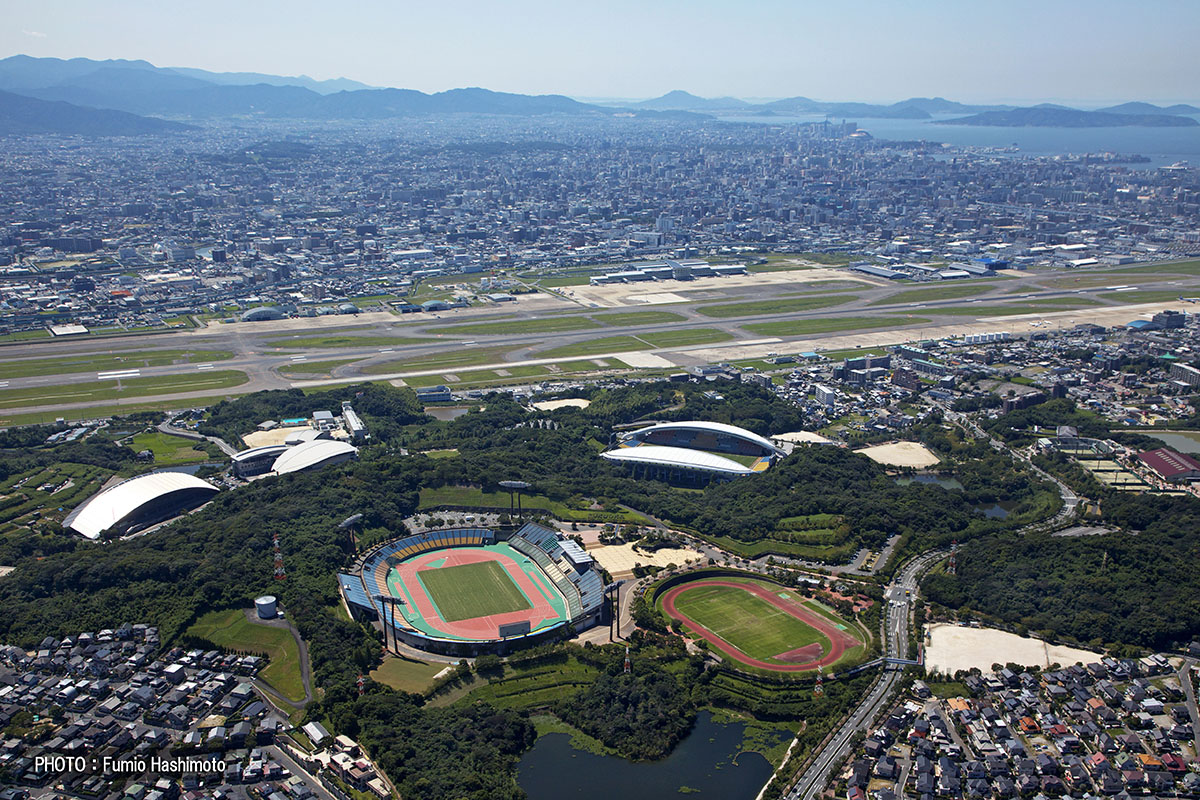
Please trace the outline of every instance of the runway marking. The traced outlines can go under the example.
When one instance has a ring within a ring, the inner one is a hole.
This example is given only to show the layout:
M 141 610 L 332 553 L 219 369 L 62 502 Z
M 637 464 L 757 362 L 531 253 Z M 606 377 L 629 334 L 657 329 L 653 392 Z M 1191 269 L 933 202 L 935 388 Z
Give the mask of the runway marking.
M 293 361 L 301 361 L 307 359 L 307 355 L 303 354 L 299 354 L 297 355 L 293 355 L 289 357 Z
M 0 388 L 7 387 L 10 383 L 7 381 L 0 381 Z
M 764 339 L 746 340 L 739 340 L 734 343 L 738 346 L 743 346 L 778 343 L 783 340 L 779 338 L 762 338 Z
M 393 352 L 393 348 L 384 348 L 377 351 L 381 353 L 386 353 Z
M 97 380 L 102 380 L 128 378 L 136 377 L 140 376 L 140 369 L 131 369 L 129 370 L 102 372 L 97 372 Z
M 202 364 L 196 365 L 197 370 L 210 370 L 214 368 L 214 365 L 210 363 L 206 364 Z

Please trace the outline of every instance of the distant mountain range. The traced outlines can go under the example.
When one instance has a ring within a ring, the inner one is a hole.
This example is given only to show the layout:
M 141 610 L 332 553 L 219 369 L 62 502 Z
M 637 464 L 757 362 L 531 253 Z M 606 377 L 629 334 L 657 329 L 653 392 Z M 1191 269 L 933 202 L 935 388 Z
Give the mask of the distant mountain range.
M 552 114 L 688 119 L 702 119 L 717 115 L 765 117 L 816 114 L 847 118 L 886 118 L 926 120 L 950 114 L 972 115 L 949 122 L 970 125 L 1051 125 L 1071 127 L 1098 125 L 1194 125 L 1195 107 L 1183 105 L 1161 108 L 1145 103 L 1129 103 L 1094 113 L 1052 106 L 1023 109 L 1010 106 L 967 105 L 940 98 L 913 98 L 889 105 L 817 101 L 801 96 L 757 104 L 731 97 L 707 99 L 679 90 L 651 100 L 617 106 L 587 104 L 561 95 L 520 95 L 475 88 L 456 89 L 430 94 L 408 89 L 374 88 L 344 78 L 320 81 L 305 76 L 285 77 L 254 73 L 217 73 L 191 68 L 159 68 L 145 61 L 36 58 L 20 55 L 0 60 L 0 91 L 48 103 L 19 103 L 5 97 L 6 118 L 0 121 L 0 131 L 88 133 L 86 119 L 94 119 L 96 135 L 181 130 L 154 117 L 194 120 L 222 117 L 340 120 L 381 119 L 416 115 L 471 113 L 526 116 Z M 97 109 L 125 112 L 127 116 L 88 116 Z
M 702 98 L 681 90 L 675 90 L 660 97 L 634 104 L 639 108 L 707 113 L 748 114 L 760 116 L 811 114 L 825 114 L 838 117 L 916 119 L 930 119 L 934 114 L 969 113 L 1008 109 L 1012 106 L 976 106 L 963 104 L 941 98 L 915 98 L 888 105 L 883 105 L 852 102 L 824 102 L 800 96 L 756 104 L 729 97 L 710 99 Z
M 942 120 L 941 124 L 976 126 L 1081 128 L 1102 127 L 1191 127 L 1200 126 L 1200 122 L 1190 116 L 1162 113 L 1113 113 L 1105 111 L 1085 111 L 1057 106 L 1037 106 L 1029 108 L 1020 108 L 1003 111 L 991 111 L 960 118 Z M 1125 105 L 1139 106 L 1148 104 L 1130 103 Z
M 47 101 L 0 90 L 0 134 L 76 134 L 98 136 L 118 136 L 177 133 L 194 130 L 193 126 L 165 120 L 145 117 L 118 110 L 86 108 L 56 101 Z

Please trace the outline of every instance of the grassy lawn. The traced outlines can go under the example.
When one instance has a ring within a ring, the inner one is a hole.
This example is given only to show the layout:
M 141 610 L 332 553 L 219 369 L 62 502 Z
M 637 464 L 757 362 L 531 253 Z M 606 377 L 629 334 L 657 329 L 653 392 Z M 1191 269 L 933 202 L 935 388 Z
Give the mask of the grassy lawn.
M 886 348 L 880 347 L 872 348 L 858 348 L 838 350 L 823 351 L 817 351 L 822 355 L 832 360 L 841 360 L 853 358 L 880 355 L 886 354 Z
M 212 390 L 236 387 L 247 382 L 249 378 L 244 372 L 232 370 L 220 371 L 198 372 L 186 375 L 134 378 L 115 380 L 91 381 L 69 385 L 0 390 L 0 408 L 30 405 L 53 405 L 93 401 L 114 400 L 118 398 Z
M 48 338 L 50 337 L 49 331 L 45 329 L 36 329 L 34 330 L 19 331 L 0 335 L 0 342 L 17 342 Z
M 209 453 L 196 447 L 196 442 L 188 439 L 156 431 L 152 433 L 141 433 L 134 436 L 130 445 L 136 451 L 149 450 L 153 452 L 155 465 L 174 465 L 192 463 L 209 460 Z
M 225 650 L 257 653 L 269 657 L 270 663 L 259 673 L 259 677 L 289 699 L 298 702 L 303 700 L 304 693 L 298 647 L 290 631 L 285 628 L 250 623 L 241 609 L 207 613 L 188 629 L 188 634 L 205 640 Z
M 459 348 L 403 360 L 389 361 L 365 366 L 362 371 L 369 374 L 386 374 L 395 372 L 418 371 L 444 368 L 451 371 L 458 368 L 503 362 L 505 355 L 513 348 L 503 346 L 487 348 Z
M 847 265 L 856 258 L 854 255 L 838 253 L 824 253 L 812 252 L 810 253 L 803 253 L 796 256 L 804 260 L 827 266 L 843 266 Z
M 925 288 L 902 291 L 896 294 L 868 303 L 873 306 L 914 303 L 926 301 L 971 297 L 988 292 L 998 287 L 994 284 L 959 284 L 957 285 L 939 285 Z
M 636 311 L 632 312 L 616 312 L 593 316 L 596 321 L 609 326 L 624 327 L 639 325 L 646 325 L 685 321 L 686 317 L 672 312 L 662 311 Z
M 623 352 L 653 349 L 654 346 L 633 336 L 610 336 L 562 346 L 538 353 L 539 357 L 546 358 L 571 357 L 593 355 L 611 352 Z
M 298 335 L 268 340 L 267 345 L 277 347 L 292 347 L 316 349 L 331 348 L 346 348 L 389 347 L 436 343 L 436 339 L 405 337 L 363 336 L 330 334 L 326 335 Z
M 352 363 L 358 359 L 344 359 L 340 360 L 333 360 L 292 363 L 285 363 L 277 368 L 280 374 L 286 377 L 293 377 L 301 375 L 329 377 L 335 368 Z
M 110 404 L 71 409 L 57 409 L 53 408 L 25 413 L 0 416 L 0 425 L 6 426 L 11 425 L 46 424 L 51 423 L 60 418 L 69 421 L 88 419 L 96 419 L 133 413 L 141 411 L 161 411 L 170 406 L 161 401 L 152 402 Z M 178 407 L 207 406 L 240 393 L 232 392 L 199 397 L 192 397 L 178 402 Z
M 462 705 L 482 701 L 500 709 L 513 708 L 522 709 L 548 706 L 573 694 L 592 683 L 599 674 L 598 670 L 571 657 L 564 660 L 547 663 L 527 668 L 506 668 L 504 677 L 489 682 L 456 701 Z
M 542 278 L 535 281 L 538 285 L 548 288 L 555 288 L 581 286 L 589 285 L 590 281 L 591 275 L 577 275 L 575 276 L 563 276 Z
M 456 566 L 421 570 L 416 574 L 445 621 L 452 622 L 532 608 L 531 604 L 498 562 L 491 561 Z
M 1101 293 L 1098 297 L 1108 300 L 1126 304 L 1162 302 L 1169 302 L 1177 300 L 1181 296 L 1195 296 L 1195 290 L 1182 291 L 1170 290 L 1143 290 L 1139 291 L 1120 291 Z
M 599 327 L 598 323 L 582 316 L 559 316 L 533 319 L 450 325 L 439 327 L 439 332 L 445 332 L 453 335 L 530 334 L 562 332 L 584 330 Z
M 727 586 L 698 586 L 684 591 L 676 597 L 675 605 L 678 612 L 719 637 L 750 657 L 758 659 L 770 659 L 794 649 L 819 641 L 828 653 L 832 645 L 822 634 L 802 621 L 744 589 Z
M 421 694 L 433 684 L 433 678 L 447 666 L 446 664 L 432 663 L 388 656 L 377 668 L 368 673 L 372 679 L 399 691 Z
M 778 555 L 806 559 L 828 563 L 844 563 L 857 549 L 857 544 L 853 541 L 834 546 L 803 544 L 771 539 L 764 539 L 754 542 L 744 542 L 727 537 L 705 536 L 706 540 L 726 551 L 742 558 L 756 558 L 766 555 Z
M 423 511 L 446 505 L 463 505 L 488 507 L 507 510 L 510 504 L 509 494 L 505 492 L 485 492 L 476 487 L 445 486 L 433 488 L 429 487 L 420 489 L 419 509 Z M 544 509 L 557 518 L 567 521 L 592 522 L 625 522 L 640 524 L 648 521 L 639 514 L 622 509 L 614 511 L 596 511 L 570 508 L 565 504 L 537 495 L 522 495 L 522 506 L 527 509 Z
M 430 458 L 437 459 L 451 458 L 456 457 L 459 453 L 458 449 L 452 448 L 440 449 L 425 451 L 422 454 Z
M 794 336 L 872 328 L 899 327 L 930 322 L 928 318 L 914 317 L 836 317 L 832 318 L 802 319 L 743 325 L 743 329 L 756 334 L 768 336 Z
M 232 352 L 220 350 L 163 350 L 131 355 L 95 354 L 50 358 L 24 359 L 0 364 L 0 378 L 14 378 L 96 371 L 109 371 L 168 365 L 178 363 L 205 363 L 233 358 Z
M 857 295 L 847 294 L 830 295 L 822 294 L 815 296 L 784 298 L 736 303 L 718 304 L 697 307 L 696 311 L 705 316 L 724 319 L 760 315 L 806 311 L 844 304 L 859 299 Z
M 948 698 L 959 697 L 968 698 L 972 696 L 965 686 L 965 685 L 958 681 L 939 681 L 927 680 L 925 681 L 934 696 L 945 699 Z
M 656 347 L 668 347 L 705 344 L 728 341 L 734 338 L 733 334 L 713 328 L 697 328 L 693 329 L 672 330 L 638 334 L 637 338 Z

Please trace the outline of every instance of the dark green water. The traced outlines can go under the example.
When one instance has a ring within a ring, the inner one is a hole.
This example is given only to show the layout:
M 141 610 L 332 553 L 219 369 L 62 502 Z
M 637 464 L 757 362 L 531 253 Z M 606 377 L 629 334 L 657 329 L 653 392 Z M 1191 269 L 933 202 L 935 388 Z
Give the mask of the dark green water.
M 745 727 L 740 724 L 723 725 L 713 722 L 710 712 L 701 712 L 692 733 L 664 760 L 651 763 L 633 763 L 617 757 L 599 756 L 571 748 L 568 734 L 549 734 L 539 739 L 531 751 L 520 760 L 518 782 L 532 800 L 556 800 L 560 798 L 581 798 L 585 800 L 651 800 L 688 795 L 725 800 L 753 800 L 773 773 L 769 763 L 758 753 L 738 753 Z

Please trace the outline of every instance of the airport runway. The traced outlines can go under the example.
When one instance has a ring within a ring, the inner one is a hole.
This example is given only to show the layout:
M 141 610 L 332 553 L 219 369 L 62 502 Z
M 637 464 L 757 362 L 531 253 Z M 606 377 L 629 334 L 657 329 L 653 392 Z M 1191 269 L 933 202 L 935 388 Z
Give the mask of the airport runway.
M 349 318 L 341 316 L 254 323 L 219 324 L 176 333 L 23 342 L 0 346 L 0 392 L 131 377 L 150 378 L 229 370 L 244 372 L 249 380 L 224 392 L 200 391 L 130 397 L 128 402 L 186 406 L 189 399 L 281 388 L 332 385 L 368 380 L 394 380 L 518 366 L 537 366 L 559 362 L 613 358 L 679 368 L 713 362 L 767 357 L 768 353 L 877 347 L 906 341 L 1006 330 L 1015 334 L 1070 327 L 1087 321 L 1112 327 L 1163 309 L 1194 310 L 1196 306 L 1178 301 L 1121 305 L 1121 295 L 1150 289 L 1191 296 L 1198 292 L 1200 277 L 1184 275 L 1131 275 L 1118 268 L 1109 284 L 1057 289 L 1053 284 L 1066 279 L 1084 278 L 1096 283 L 1105 271 L 1017 273 L 984 281 L 908 284 L 859 282 L 843 292 L 855 298 L 843 304 L 808 311 L 758 314 L 729 318 L 709 317 L 699 311 L 702 306 L 819 296 L 836 297 L 839 292 L 804 291 L 806 282 L 780 280 L 793 273 L 767 273 L 773 279 L 759 286 L 744 281 L 730 287 L 724 297 L 706 289 L 700 298 L 665 305 L 623 306 L 618 309 L 585 308 L 564 298 L 539 297 L 534 314 L 520 305 L 475 308 L 430 315 L 402 316 L 379 312 Z M 17 377 L 22 362 L 100 354 L 148 354 L 164 350 L 215 350 L 233 353 L 232 359 L 83 372 Z M 576 317 L 603 319 L 605 311 L 668 311 L 686 318 L 682 321 L 637 325 L 612 324 L 564 332 L 524 334 L 446 333 L 447 326 L 479 322 Z M 718 330 L 734 338 L 720 343 L 550 357 L 543 352 L 610 336 L 635 336 L 700 328 Z M 790 337 L 762 336 L 743 327 L 762 323 L 856 317 L 916 318 L 912 324 Z M 484 348 L 502 353 L 493 363 L 421 368 L 404 362 L 465 348 Z M 287 337 L 329 336 L 430 340 L 418 343 L 374 343 L 360 347 L 288 347 Z M 961 287 L 978 288 L 978 295 L 912 303 L 887 303 L 886 298 L 917 290 Z M 346 361 L 327 378 L 305 380 L 280 373 L 280 367 L 291 366 L 294 376 L 305 362 Z M 112 399 L 52 405 L 0 406 L 0 415 L 113 405 Z M 1077 298 L 1094 306 L 1063 310 L 1029 301 Z M 1029 307 L 1024 314 L 988 317 L 987 310 L 1016 304 Z M 687 283 L 676 283 L 674 296 L 687 295 Z M 962 311 L 975 303 L 982 309 L 978 317 Z M 942 307 L 954 309 L 954 314 L 938 314 Z

